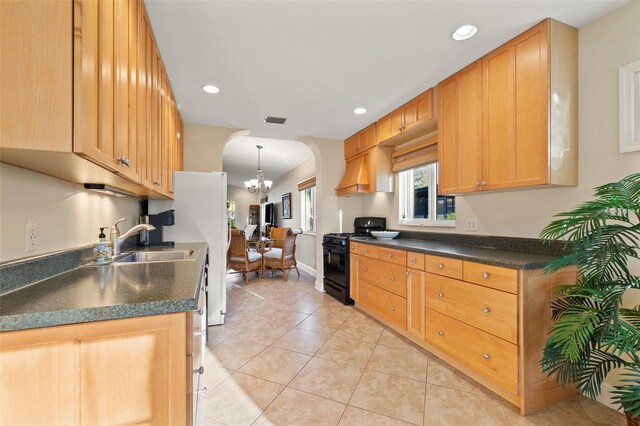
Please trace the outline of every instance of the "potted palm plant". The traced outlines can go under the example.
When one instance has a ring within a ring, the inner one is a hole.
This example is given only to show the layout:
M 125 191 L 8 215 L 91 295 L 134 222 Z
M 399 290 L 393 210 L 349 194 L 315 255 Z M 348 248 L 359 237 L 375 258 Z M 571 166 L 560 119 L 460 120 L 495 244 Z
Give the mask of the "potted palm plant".
M 544 239 L 564 239 L 569 250 L 567 255 L 558 259 L 547 267 L 547 271 L 555 271 L 574 264 L 580 273 L 576 284 L 560 286 L 557 290 L 557 297 L 552 304 L 552 314 L 555 322 L 550 331 L 541 362 L 543 370 L 550 375 L 556 373 L 558 382 L 568 385 L 575 385 L 581 393 L 593 398 L 598 396 L 605 377 L 614 369 L 622 369 L 622 379 L 615 387 L 613 401 L 624 409 L 629 425 L 637 425 L 640 418 L 640 306 L 622 308 L 622 299 L 627 291 L 640 291 L 640 279 L 629 266 L 629 260 L 640 258 L 640 172 L 616 182 L 603 185 L 595 189 L 595 198 L 570 211 L 556 215 L 557 219 L 544 228 L 540 235 Z

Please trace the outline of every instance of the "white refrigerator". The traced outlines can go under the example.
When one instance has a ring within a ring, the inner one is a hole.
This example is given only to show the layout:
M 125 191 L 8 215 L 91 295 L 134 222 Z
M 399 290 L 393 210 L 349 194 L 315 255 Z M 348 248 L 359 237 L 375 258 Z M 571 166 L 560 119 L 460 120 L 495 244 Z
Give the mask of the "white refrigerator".
M 228 235 L 227 212 L 226 204 L 227 198 L 227 175 L 223 172 L 202 173 L 198 172 L 174 172 L 174 200 L 149 200 L 149 214 L 154 214 L 170 209 L 175 209 L 175 224 L 164 228 L 164 236 L 166 241 L 185 242 L 206 242 L 209 247 L 208 301 L 208 325 L 223 324 L 226 310 L 226 287 L 225 283 L 226 267 L 226 256 Z

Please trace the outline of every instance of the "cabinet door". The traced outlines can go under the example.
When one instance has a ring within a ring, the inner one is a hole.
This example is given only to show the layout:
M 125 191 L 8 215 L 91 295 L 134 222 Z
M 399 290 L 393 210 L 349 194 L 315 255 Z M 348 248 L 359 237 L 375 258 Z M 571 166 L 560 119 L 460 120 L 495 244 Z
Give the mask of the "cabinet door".
M 417 123 L 417 99 L 413 99 L 401 107 L 402 115 L 401 124 L 400 126 L 403 132 L 407 128 L 411 127 Z
M 386 116 L 380 119 L 377 124 L 378 128 L 378 144 L 400 133 L 402 124 L 402 108 L 398 108 L 398 109 L 394 111 Z
M 345 159 L 348 159 L 357 154 L 358 150 L 359 137 L 359 133 L 354 135 L 346 139 L 344 143 L 344 155 Z
M 93 2 L 88 0 L 82 2 L 82 7 L 78 13 L 81 23 L 82 42 L 74 48 L 81 50 L 75 54 L 82 57 L 81 75 L 76 74 L 74 84 L 80 100 L 76 99 L 74 114 L 76 124 L 82 123 L 84 130 L 75 134 L 73 148 L 75 152 L 100 164 L 113 171 L 117 170 L 115 138 L 115 105 L 116 63 L 115 48 L 116 2 L 111 1 Z
M 350 254 L 349 277 L 349 284 L 350 286 L 349 297 L 358 303 L 358 256 L 354 254 Z
M 439 84 L 440 98 L 439 139 L 438 147 L 439 153 L 439 194 L 449 194 L 471 192 L 480 190 L 482 167 L 482 72 L 481 61 L 477 61 Z
M 428 90 L 416 98 L 416 120 L 418 123 L 425 120 L 429 120 L 433 119 L 433 89 L 428 89 Z
M 425 284 L 426 274 L 424 271 L 413 269 L 407 269 L 407 332 L 422 340 L 425 340 L 425 315 L 426 303 L 425 299 L 426 291 L 426 282 Z
M 484 169 L 483 174 L 486 184 L 482 189 L 497 189 L 548 183 L 548 119 L 547 21 L 545 21 L 483 58 Z
M 21 424 L 26 425 L 68 425 L 79 424 L 76 414 L 77 405 L 76 394 L 77 373 L 75 367 L 76 346 L 73 340 L 64 338 L 60 339 L 53 337 L 48 339 L 41 333 L 41 338 L 35 341 L 22 338 L 27 332 L 13 332 L 4 334 L 0 344 L 0 390 L 0 424 L 7 425 Z
M 376 135 L 376 123 L 374 123 L 369 126 L 358 133 L 358 152 L 362 152 L 368 149 L 373 147 L 377 144 Z

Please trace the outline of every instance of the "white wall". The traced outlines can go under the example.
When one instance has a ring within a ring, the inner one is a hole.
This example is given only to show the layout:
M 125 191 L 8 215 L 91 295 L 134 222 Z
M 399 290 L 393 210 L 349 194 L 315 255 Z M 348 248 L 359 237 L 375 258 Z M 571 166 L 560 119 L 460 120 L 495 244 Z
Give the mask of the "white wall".
M 238 132 L 238 129 L 227 128 L 223 127 L 189 123 L 184 123 L 184 167 L 185 171 L 205 172 L 216 171 L 223 171 L 222 165 L 223 159 L 223 150 L 225 142 L 233 133 Z
M 276 222 L 279 227 L 303 228 L 301 221 L 301 200 L 300 193 L 297 189 L 297 183 L 315 175 L 316 173 L 316 159 L 312 157 L 287 173 L 274 182 L 272 187 L 268 194 L 270 202 L 274 202 L 276 207 Z M 316 234 L 306 232 L 296 238 L 296 260 L 314 270 L 316 269 Z M 286 193 L 291 193 L 291 219 L 282 219 L 282 195 Z
M 236 202 L 236 228 L 242 229 L 247 225 L 247 221 L 249 214 L 249 206 L 259 204 L 257 193 L 251 193 L 244 188 L 231 185 L 227 185 L 227 199 L 232 200 Z
M 115 197 L 84 190 L 80 185 L 17 167 L 4 163 L 0 163 L 0 262 L 47 253 L 54 251 L 90 244 L 98 240 L 99 227 L 109 227 L 119 218 L 124 217 L 128 220 L 120 226 L 122 231 L 136 224 L 140 211 L 139 203 L 136 199 Z M 37 251 L 26 253 L 25 228 L 26 223 L 37 223 Z

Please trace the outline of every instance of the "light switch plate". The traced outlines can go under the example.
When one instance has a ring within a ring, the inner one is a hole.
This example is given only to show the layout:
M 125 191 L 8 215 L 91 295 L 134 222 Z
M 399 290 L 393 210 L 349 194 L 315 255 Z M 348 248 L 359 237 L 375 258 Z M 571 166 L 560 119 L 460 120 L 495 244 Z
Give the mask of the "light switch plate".
M 477 231 L 478 229 L 478 223 L 477 218 L 468 218 L 466 222 L 466 229 L 469 231 Z

